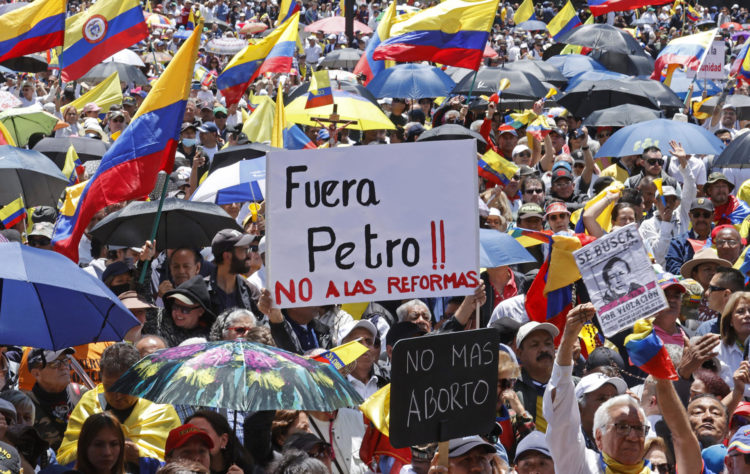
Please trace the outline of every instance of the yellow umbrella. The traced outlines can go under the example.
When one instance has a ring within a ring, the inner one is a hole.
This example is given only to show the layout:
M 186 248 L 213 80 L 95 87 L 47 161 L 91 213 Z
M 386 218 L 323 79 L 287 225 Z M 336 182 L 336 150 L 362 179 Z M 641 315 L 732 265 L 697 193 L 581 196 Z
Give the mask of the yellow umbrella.
M 394 125 L 381 109 L 367 99 L 343 90 L 332 90 L 334 103 L 337 107 L 336 112 L 339 116 L 339 121 L 357 121 L 348 128 L 363 130 L 395 129 Z M 321 125 L 313 119 L 327 119 L 334 111 L 333 105 L 326 105 L 305 109 L 307 94 L 297 98 L 285 107 L 287 121 L 307 125 Z

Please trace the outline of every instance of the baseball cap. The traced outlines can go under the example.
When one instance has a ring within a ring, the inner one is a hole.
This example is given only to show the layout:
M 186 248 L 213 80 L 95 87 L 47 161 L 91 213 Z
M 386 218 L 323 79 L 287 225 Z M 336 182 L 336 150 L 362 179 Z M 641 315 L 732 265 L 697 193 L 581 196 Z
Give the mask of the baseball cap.
M 510 317 L 501 317 L 491 323 L 489 327 L 498 330 L 500 337 L 500 342 L 506 344 L 511 344 L 517 334 L 518 331 L 522 325 L 522 323 Z
M 352 320 L 348 321 L 340 326 L 338 332 L 338 340 L 339 344 L 342 344 L 344 339 L 353 331 L 358 328 L 364 328 L 372 335 L 373 339 L 378 339 L 378 332 L 376 327 L 370 320 L 366 319 L 361 319 L 356 321 Z
M 228 115 L 228 110 L 223 106 L 217 106 L 213 108 L 213 111 L 214 115 L 218 113 L 222 113 L 226 115 Z
M 0 472 L 2 473 L 17 474 L 21 472 L 21 459 L 17 450 L 9 444 L 0 441 Z
M 620 369 L 624 369 L 624 362 L 619 353 L 608 347 L 601 346 L 596 348 L 590 353 L 588 358 L 586 361 L 586 369 L 589 371 L 599 367 L 616 365 Z
M 128 106 L 136 106 L 137 104 L 136 99 L 132 96 L 125 96 L 123 99 L 123 105 Z
M 140 309 L 145 309 L 156 308 L 156 307 L 140 299 L 136 291 L 130 290 L 119 294 L 118 297 L 125 307 L 131 310 Z
M 680 197 L 675 188 L 671 186 L 665 185 L 663 186 L 662 187 L 662 194 L 664 197 L 671 196 Z
M 54 224 L 57 217 L 57 213 L 54 207 L 48 206 L 38 206 L 35 207 L 31 217 L 33 223 L 48 222 Z
M 449 457 L 452 458 L 461 456 L 475 448 L 480 447 L 488 454 L 496 452 L 494 446 L 486 442 L 480 437 L 476 435 L 464 437 L 449 440 Z
M 122 261 L 115 261 L 107 266 L 102 274 L 101 279 L 104 283 L 111 277 L 117 276 L 128 272 L 131 270 L 130 266 L 126 263 Z
M 211 122 L 205 122 L 199 127 L 197 127 L 197 131 L 201 133 L 218 133 L 219 130 L 215 123 Z
M 700 197 L 693 201 L 690 208 L 690 212 L 696 209 L 700 209 L 708 211 L 714 213 L 714 208 L 713 204 L 709 199 L 704 197 Z
M 101 111 L 101 107 L 99 107 L 96 103 L 92 102 L 90 102 L 85 105 L 83 109 L 83 113 L 92 112 L 97 112 Z
M 164 453 L 168 455 L 174 450 L 186 444 L 190 439 L 197 438 L 202 440 L 209 449 L 213 449 L 213 443 L 207 432 L 192 424 L 188 423 L 173 429 L 169 433 L 166 441 Z
M 518 217 L 519 219 L 531 217 L 537 217 L 544 218 L 544 210 L 538 204 L 534 203 L 525 203 L 519 208 L 518 213 Z
M 529 166 L 522 164 L 520 165 L 519 166 L 519 174 L 522 178 L 526 176 L 537 175 L 537 171 L 533 168 Z
M 32 349 L 28 357 L 28 366 L 31 367 L 41 366 L 41 368 L 44 368 L 48 362 L 51 362 L 57 359 L 62 355 L 71 355 L 75 353 L 75 351 L 71 346 L 57 351 L 47 350 L 39 348 Z
M 740 402 L 730 418 L 729 427 L 730 430 L 737 427 L 737 422 L 738 418 L 735 418 L 735 415 L 738 415 L 739 417 L 750 418 L 750 402 L 743 401 Z
M 526 323 L 520 327 L 516 336 L 516 347 L 520 347 L 523 341 L 527 336 L 533 332 L 538 330 L 542 330 L 547 332 L 554 338 L 559 335 L 559 329 L 551 323 L 540 323 L 536 321 L 532 321 Z
M 290 448 L 302 450 L 306 452 L 318 446 L 330 447 L 331 445 L 312 433 L 306 432 L 295 432 L 288 436 L 284 442 L 284 449 Z
M 575 395 L 578 400 L 581 400 L 585 394 L 590 393 L 597 390 L 608 383 L 614 386 L 618 390 L 618 395 L 625 393 L 627 386 L 624 380 L 618 377 L 610 377 L 600 372 L 596 372 L 587 375 L 580 379 L 579 383 L 575 386 Z
M 413 322 L 403 321 L 391 326 L 386 335 L 386 346 L 393 346 L 400 340 L 424 335 L 426 332 Z
M 548 204 L 545 210 L 545 218 L 552 214 L 562 213 L 566 213 L 571 214 L 564 202 L 553 202 Z
M 45 237 L 51 239 L 53 235 L 54 231 L 54 224 L 47 222 L 38 222 L 33 225 L 32 230 L 28 235 L 29 237 L 34 236 L 40 236 Z
M 551 182 L 553 183 L 561 179 L 566 178 L 572 181 L 574 178 L 570 170 L 564 167 L 560 167 L 552 172 L 552 177 Z
M 17 412 L 14 405 L 10 402 L 4 399 L 0 399 L 0 413 L 8 415 L 12 418 L 14 424 L 17 422 Z
M 498 129 L 498 130 L 501 136 L 504 133 L 509 133 L 517 137 L 518 135 L 515 129 L 510 125 L 505 124 L 507 125 L 501 125 Z
M 228 251 L 232 248 L 251 244 L 253 240 L 253 235 L 246 234 L 234 229 L 223 229 L 216 234 L 212 240 L 211 247 L 214 254 L 217 254 L 226 251 Z
M 181 126 L 181 133 L 191 128 L 194 130 L 197 130 L 197 126 L 193 123 L 189 122 L 183 122 Z
M 512 152 L 512 156 L 516 156 L 516 155 L 527 151 L 531 152 L 528 146 L 522 144 L 514 147 Z
M 112 120 L 118 118 L 124 118 L 124 113 L 120 110 L 113 110 L 115 111 L 111 111 L 109 116 L 110 120 Z
M 684 285 L 682 285 L 675 275 L 667 272 L 658 274 L 657 280 L 662 289 L 665 290 L 673 286 L 678 286 L 682 293 L 688 292 Z
M 745 454 L 750 454 L 750 425 L 745 425 L 740 428 L 737 431 L 732 437 L 729 442 L 728 447 L 728 453 L 736 451 Z
M 535 430 L 524 437 L 519 443 L 516 450 L 515 461 L 516 463 L 522 458 L 524 454 L 530 451 L 536 451 L 548 457 L 552 457 L 551 453 L 547 444 L 545 434 Z

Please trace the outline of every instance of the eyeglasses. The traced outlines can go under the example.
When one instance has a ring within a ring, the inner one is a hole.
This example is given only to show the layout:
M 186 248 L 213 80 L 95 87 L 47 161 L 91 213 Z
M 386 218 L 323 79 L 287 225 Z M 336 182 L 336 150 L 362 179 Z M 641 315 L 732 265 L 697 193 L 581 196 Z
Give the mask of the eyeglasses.
M 66 368 L 64 369 L 70 368 L 71 364 L 70 360 L 64 359 L 59 359 L 47 363 L 45 367 L 48 368 L 57 369 Z
M 200 305 L 191 307 L 189 307 L 174 303 L 172 307 L 172 310 L 183 314 L 189 314 L 194 311 L 202 307 Z
M 227 329 L 228 331 L 232 331 L 236 333 L 241 336 L 243 336 L 249 332 L 252 328 L 250 327 L 228 327 Z
M 663 160 L 665 159 L 656 158 L 652 158 L 646 160 L 649 165 L 653 166 L 658 164 L 658 166 L 663 166 L 665 161 Z
M 531 153 L 529 152 L 522 152 L 516 155 L 516 156 L 529 158 L 530 156 L 531 158 Z
M 665 463 L 661 464 L 651 464 L 652 470 L 656 470 L 653 472 L 657 472 L 660 474 L 671 474 L 675 471 L 673 471 L 673 467 L 668 463 Z
M 40 238 L 36 239 L 30 238 L 28 240 L 28 245 L 32 247 L 39 247 L 46 246 L 51 244 L 51 240 L 48 238 Z
M 259 247 L 256 245 L 252 245 L 254 246 L 250 246 L 248 250 L 250 251 L 248 252 L 258 252 Z
M 124 118 L 117 118 L 112 120 L 114 121 L 112 122 L 120 123 L 124 123 Z
M 722 287 L 711 285 L 709 285 L 708 289 L 710 290 L 708 291 L 715 292 L 726 291 L 727 289 Z
M 716 245 L 719 246 L 726 246 L 733 247 L 737 246 L 740 242 L 738 240 L 732 239 L 723 239 L 719 240 L 716 240 Z
M 516 380 L 515 378 L 502 378 L 498 380 L 498 385 L 501 390 L 511 389 L 515 386 Z
M 723 143 L 727 144 L 731 142 L 731 138 L 720 138 L 720 139 Z
M 552 214 L 547 216 L 547 220 L 554 222 L 568 217 L 568 215 L 563 213 L 560 213 L 556 214 Z
M 691 216 L 695 218 L 702 218 L 707 219 L 712 218 L 713 214 L 711 212 L 705 211 L 701 212 L 697 212 L 693 211 L 695 212 L 691 212 Z
M 614 423 L 607 426 L 613 426 L 615 429 L 615 433 L 619 436 L 625 437 L 630 435 L 633 430 L 638 437 L 644 437 L 648 434 L 650 427 L 647 425 L 630 425 L 626 423 Z
M 544 190 L 540 188 L 528 188 L 524 190 L 524 193 L 529 194 L 543 194 L 544 192 Z
M 598 138 L 602 138 L 609 137 L 611 136 L 611 132 L 599 132 L 601 133 L 597 133 L 596 137 Z

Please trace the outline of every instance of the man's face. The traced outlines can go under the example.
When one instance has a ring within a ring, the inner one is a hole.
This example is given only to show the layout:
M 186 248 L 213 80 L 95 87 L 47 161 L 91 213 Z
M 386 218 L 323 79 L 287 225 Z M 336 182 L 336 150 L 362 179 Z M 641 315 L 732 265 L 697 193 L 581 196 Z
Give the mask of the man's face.
M 342 344 L 344 344 L 361 338 L 360 342 L 369 349 L 361 356 L 357 360 L 357 365 L 364 364 L 369 370 L 379 357 L 380 352 L 379 345 L 376 347 L 376 341 L 372 334 L 367 329 L 360 327 L 353 330 L 342 340 Z
M 736 110 L 732 109 L 724 109 L 722 113 L 722 126 L 728 128 L 733 128 L 737 120 Z
M 513 155 L 513 161 L 518 165 L 525 165 L 529 166 L 531 162 L 531 153 L 528 149 Z
M 664 315 L 674 317 L 676 318 L 680 313 L 682 301 L 682 293 L 678 286 L 673 286 L 663 290 L 668 304 L 668 308 L 664 309 L 657 314 Z
M 504 156 L 511 156 L 513 148 L 515 147 L 518 141 L 518 137 L 511 133 L 505 132 L 507 133 L 501 133 L 499 137 L 499 146 Z
M 718 266 L 716 263 L 709 262 L 698 265 L 693 269 L 690 276 L 700 283 L 704 288 L 708 287 L 711 280 L 716 273 Z
M 66 355 L 62 355 L 54 361 L 49 361 L 43 368 L 39 367 L 31 368 L 31 373 L 39 384 L 41 388 L 50 393 L 60 393 L 64 391 L 70 382 L 70 363 Z
M 581 421 L 583 427 L 588 434 L 593 427 L 594 415 L 597 409 L 604 403 L 610 399 L 618 395 L 617 388 L 613 385 L 609 383 L 606 383 L 594 391 L 584 395 L 584 401 L 583 405 L 579 405 L 580 409 Z
M 664 162 L 661 152 L 657 150 L 653 150 L 644 154 L 643 159 L 643 163 L 644 173 L 649 176 L 653 176 L 656 177 L 661 175 L 662 169 Z
M 242 246 L 238 247 L 234 247 L 231 253 L 231 261 L 229 271 L 232 274 L 244 274 L 248 272 L 250 268 L 249 246 Z
M 492 467 L 490 463 L 490 455 L 486 453 L 480 446 L 471 450 L 465 454 L 454 458 L 450 458 L 450 472 L 453 474 L 475 473 L 488 474 L 492 473 Z
M 219 129 L 224 129 L 226 124 L 227 119 L 227 115 L 226 114 L 222 112 L 218 112 L 215 116 L 214 122 L 215 122 Z
M 724 132 L 716 135 L 724 144 L 724 145 L 728 145 L 731 141 L 731 134 L 728 132 Z
M 707 300 L 707 303 L 710 309 L 719 312 L 723 311 L 725 305 L 731 295 L 731 291 L 722 287 L 720 283 L 721 278 L 721 274 L 716 274 L 711 278 L 709 286 L 705 289 L 704 294 Z
M 195 253 L 185 249 L 181 249 L 176 252 L 174 252 L 170 258 L 169 267 L 173 285 L 176 287 L 192 278 L 198 274 L 200 270 L 200 263 L 195 261 Z
M 690 426 L 703 447 L 707 447 L 714 444 L 721 443 L 726 435 L 727 429 L 727 419 L 726 412 L 720 401 L 712 397 L 700 397 L 689 404 L 687 409 Z
M 110 132 L 116 132 L 122 130 L 124 127 L 124 118 L 120 116 L 119 116 L 109 120 L 109 126 Z
M 431 332 L 432 327 L 431 318 L 429 312 L 425 307 L 419 306 L 412 306 L 407 313 L 406 318 L 405 316 L 404 321 L 412 322 L 428 333 Z
M 718 256 L 732 263 L 733 263 L 738 259 L 742 249 L 741 237 L 735 228 L 725 228 L 718 232 L 715 240 Z
M 539 372 L 546 370 L 551 370 L 553 364 L 555 352 L 554 343 L 551 334 L 544 330 L 535 330 L 530 333 L 522 342 L 517 351 L 518 358 L 522 366 L 529 371 Z M 546 380 L 541 380 L 538 382 L 546 382 Z
M 565 177 L 556 179 L 552 184 L 552 190 L 555 195 L 563 199 L 568 199 L 573 195 L 574 191 L 574 186 L 573 181 L 569 178 Z
M 523 453 L 521 459 L 516 461 L 515 472 L 518 474 L 555 474 L 554 463 L 551 457 L 537 451 L 528 451 Z
M 117 410 L 126 410 L 133 406 L 138 400 L 138 398 L 133 396 L 115 392 L 108 391 L 122 374 L 121 373 L 109 374 L 102 370 L 101 375 L 101 381 L 105 391 L 104 395 L 108 405 Z
M 563 136 L 562 136 L 557 133 L 553 132 L 549 134 L 549 135 L 552 141 L 553 146 L 555 153 L 559 153 L 562 149 L 562 148 L 565 144 L 565 140 Z
M 610 410 L 612 423 L 595 433 L 596 441 L 602 452 L 607 454 L 618 462 L 626 464 L 635 464 L 640 462 L 643 456 L 645 436 L 642 429 L 645 421 L 637 409 L 631 406 L 619 406 Z M 617 433 L 623 431 L 628 428 L 628 434 L 624 435 Z M 622 428 L 617 428 L 618 424 Z
M 547 220 L 549 224 L 550 229 L 555 233 L 570 229 L 569 228 L 570 220 L 570 214 L 566 213 L 555 213 L 547 216 Z
M 643 198 L 643 205 L 645 209 L 650 209 L 654 203 L 656 198 L 656 192 L 657 190 L 655 184 L 642 184 L 639 188 Z
M 728 201 L 730 192 L 729 185 L 726 181 L 722 180 L 715 182 L 708 187 L 707 193 L 712 202 L 715 206 L 719 206 L 724 204 Z
M 178 459 L 183 459 L 197 462 L 209 469 L 211 464 L 210 451 L 205 441 L 196 437 L 194 437 L 181 446 L 171 451 L 168 455 L 167 463 Z
M 628 276 L 629 272 L 627 265 L 623 262 L 617 262 L 605 273 L 604 278 L 613 293 L 618 296 L 622 296 L 628 293 L 629 284 L 629 280 Z
M 213 148 L 217 143 L 217 134 L 214 132 L 200 132 L 200 140 L 202 145 L 207 148 Z
M 711 227 L 711 223 L 713 218 L 713 214 L 709 211 L 702 209 L 695 209 L 690 212 L 690 220 L 694 231 L 700 235 L 705 235 L 710 233 Z
M 532 216 L 528 217 L 519 219 L 519 226 L 526 229 L 538 231 L 543 231 L 543 218 L 536 216 Z
M 745 459 L 745 455 L 735 450 L 726 454 L 725 461 L 725 465 L 727 469 L 727 474 L 745 474 L 750 472 L 750 464 L 746 463 Z
M 543 204 L 545 198 L 544 191 L 541 181 L 533 180 L 526 180 L 525 183 L 525 188 L 522 194 L 522 200 L 524 203 L 531 202 L 541 205 Z

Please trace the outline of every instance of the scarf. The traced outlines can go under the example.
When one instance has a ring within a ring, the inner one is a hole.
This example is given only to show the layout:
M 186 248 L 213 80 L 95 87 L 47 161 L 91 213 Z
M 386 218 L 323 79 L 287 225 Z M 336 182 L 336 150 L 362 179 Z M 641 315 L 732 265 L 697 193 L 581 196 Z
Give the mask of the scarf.
M 600 456 L 600 463 L 602 471 L 606 474 L 647 474 L 652 473 L 649 463 L 646 461 L 642 461 L 639 463 L 630 465 L 621 463 L 610 457 L 605 453 L 602 452 Z

